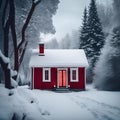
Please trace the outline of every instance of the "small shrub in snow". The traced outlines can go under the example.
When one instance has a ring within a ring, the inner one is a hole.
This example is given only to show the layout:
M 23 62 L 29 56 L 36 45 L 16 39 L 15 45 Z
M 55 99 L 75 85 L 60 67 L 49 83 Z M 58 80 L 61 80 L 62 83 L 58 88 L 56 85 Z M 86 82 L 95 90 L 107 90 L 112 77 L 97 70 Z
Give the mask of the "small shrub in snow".
M 43 114 L 41 115 L 49 115 L 51 114 L 47 111 L 45 111 L 41 113 Z
M 8 95 L 11 96 L 14 94 L 13 90 L 12 92 L 11 90 Z
M 32 100 L 31 100 L 30 104 L 31 102 L 31 104 L 35 102 Z

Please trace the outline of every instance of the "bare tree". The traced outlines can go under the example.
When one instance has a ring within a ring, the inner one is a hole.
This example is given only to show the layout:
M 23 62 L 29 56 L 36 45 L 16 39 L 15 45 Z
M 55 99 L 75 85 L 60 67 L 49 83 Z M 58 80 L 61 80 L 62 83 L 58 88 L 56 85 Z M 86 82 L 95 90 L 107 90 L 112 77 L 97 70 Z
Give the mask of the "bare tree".
M 22 39 L 18 46 L 19 53 L 20 57 L 19 61 L 19 65 L 22 63 L 25 51 L 27 45 L 27 41 L 25 39 L 25 32 L 27 28 L 31 18 L 35 9 L 35 7 L 43 0 L 36 0 L 38 1 L 32 0 L 32 5 L 27 17 L 25 22 L 22 28 L 21 33 Z
M 10 78 L 11 80 L 10 73 L 9 63 L 10 65 L 9 60 L 7 57 L 3 56 L 1 50 L 0 52 L 0 63 L 2 68 L 4 72 L 5 80 L 5 87 L 9 89 L 11 88 L 11 81 Z
M 7 58 L 8 57 L 8 53 L 9 45 L 8 46 L 9 40 L 9 34 L 10 20 L 10 11 L 8 12 L 8 16 L 7 13 L 7 7 L 8 9 L 9 0 L 6 0 L 4 5 L 2 17 L 2 25 L 4 36 L 4 54 Z M 10 83 L 10 69 L 8 68 L 8 64 L 10 63 L 5 63 L 2 57 L 0 55 L 0 63 L 3 69 L 5 78 L 5 86 L 6 88 L 10 88 L 11 84 Z M 7 18 L 5 17 L 7 16 Z M 2 2 L 1 3 L 2 5 Z
M 25 32 L 27 28 L 29 23 L 34 11 L 36 6 L 41 2 L 41 0 L 35 1 L 36 0 L 32 0 L 32 5 L 27 17 L 23 26 L 21 32 L 22 39 L 20 43 L 17 45 L 17 40 L 15 26 L 15 13 L 14 0 L 11 0 L 10 3 L 10 12 L 11 10 L 10 14 L 11 18 L 10 16 L 10 23 L 12 36 L 14 48 L 14 69 L 18 71 L 20 64 L 22 63 L 25 51 L 26 50 L 27 42 L 25 39 Z
M 32 0 L 32 5 L 25 22 L 22 28 L 21 33 L 22 39 L 20 43 L 18 45 L 17 40 L 16 30 L 15 27 L 16 29 L 15 22 L 15 9 L 14 0 L 4 0 L 6 1 L 0 0 L 0 9 L 1 7 L 3 2 L 4 2 L 3 6 L 4 5 L 2 13 L 2 27 L 4 35 L 3 34 L 4 38 L 4 55 L 7 57 L 9 57 L 9 34 L 11 29 L 11 32 L 12 38 L 14 49 L 14 70 L 18 71 L 23 59 L 27 44 L 27 41 L 25 39 L 25 32 L 27 28 L 34 11 L 36 6 L 42 1 L 40 0 Z M 11 80 L 10 75 L 11 77 L 10 73 L 10 69 L 8 67 L 8 63 L 5 63 L 3 59 L 2 58 L 1 56 L 0 58 L 0 63 L 3 69 L 5 78 L 5 86 L 6 88 L 10 88 L 11 85 L 10 78 Z

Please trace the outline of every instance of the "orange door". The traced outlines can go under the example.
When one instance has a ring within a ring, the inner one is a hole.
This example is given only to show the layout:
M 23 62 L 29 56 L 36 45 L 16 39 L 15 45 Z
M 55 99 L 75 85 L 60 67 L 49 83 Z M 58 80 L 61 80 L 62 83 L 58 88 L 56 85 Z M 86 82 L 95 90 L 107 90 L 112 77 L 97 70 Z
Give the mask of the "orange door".
M 58 74 L 59 86 L 60 87 L 66 87 L 66 70 L 59 70 Z

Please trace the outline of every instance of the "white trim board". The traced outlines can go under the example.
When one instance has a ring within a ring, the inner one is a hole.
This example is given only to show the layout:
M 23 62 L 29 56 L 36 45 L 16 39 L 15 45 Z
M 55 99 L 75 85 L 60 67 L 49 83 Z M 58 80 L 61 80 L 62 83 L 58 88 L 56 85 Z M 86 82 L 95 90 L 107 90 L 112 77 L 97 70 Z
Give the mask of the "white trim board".
M 42 73 L 43 77 L 43 82 L 51 82 L 51 68 L 43 68 L 43 75 Z M 48 77 L 50 78 L 47 80 L 45 80 L 45 70 L 48 70 L 49 71 L 48 75 L 49 73 Z
M 79 82 L 78 75 L 78 68 L 70 68 L 70 82 Z M 73 80 L 72 77 L 72 71 L 75 70 L 76 72 L 76 80 Z

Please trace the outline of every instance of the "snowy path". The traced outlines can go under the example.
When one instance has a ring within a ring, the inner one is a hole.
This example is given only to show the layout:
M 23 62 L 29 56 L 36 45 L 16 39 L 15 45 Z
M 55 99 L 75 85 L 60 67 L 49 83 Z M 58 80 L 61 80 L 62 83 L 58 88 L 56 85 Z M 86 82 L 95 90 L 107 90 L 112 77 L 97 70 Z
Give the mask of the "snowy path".
M 93 119 L 102 120 L 119 120 L 120 116 L 120 105 L 119 107 L 107 104 L 101 101 L 101 102 L 98 101 L 84 95 L 88 92 L 81 92 L 63 93 L 57 93 L 49 91 L 40 91 L 36 90 L 32 92 L 31 92 L 28 90 L 24 91 L 24 88 L 23 90 L 19 90 L 19 94 L 21 94 L 28 102 L 33 101 L 35 105 L 36 103 L 36 107 L 42 116 L 47 120 L 68 120 L 66 119 L 73 120 L 95 120 Z M 96 90 L 95 93 L 97 92 Z
M 46 109 L 50 112 L 50 116 L 46 116 L 44 117 L 48 120 L 80 120 L 81 117 L 82 120 L 86 119 L 87 120 L 88 116 L 90 116 L 88 117 L 92 119 L 91 120 L 93 119 L 92 115 L 90 114 L 89 113 L 87 117 L 86 115 L 85 115 L 87 111 L 87 110 L 84 109 L 83 111 L 77 104 L 76 106 L 76 103 L 68 98 L 69 97 L 65 95 L 68 93 L 62 94 L 64 93 L 51 93 L 53 92 L 49 93 L 46 97 L 45 95 L 43 99 L 43 96 L 41 100 L 42 101 L 41 105 L 43 109 L 48 108 Z M 43 102 L 44 100 L 44 104 Z
M 120 92 L 115 92 L 95 91 L 91 90 L 78 92 L 60 93 L 58 93 L 51 91 L 31 90 L 27 88 L 21 87 L 16 88 L 18 89 L 11 90 L 13 91 L 13 95 L 9 96 L 8 94 L 10 91 L 0 86 L 0 120 L 12 120 L 13 114 L 16 113 L 17 117 L 18 120 L 23 120 L 23 115 L 25 115 L 24 120 L 120 120 Z
M 85 97 L 76 96 L 72 97 L 69 95 L 69 98 L 73 101 L 81 108 L 85 109 L 89 112 L 94 116 L 94 119 L 101 120 L 119 120 L 120 118 L 120 107 L 119 109 L 120 105 L 119 107 L 117 107 L 110 105 L 100 102 L 97 101 L 93 99 Z

